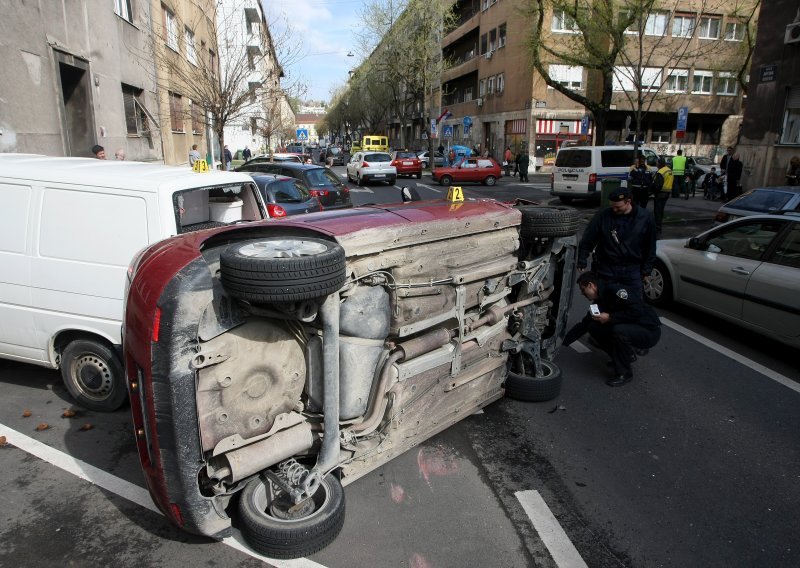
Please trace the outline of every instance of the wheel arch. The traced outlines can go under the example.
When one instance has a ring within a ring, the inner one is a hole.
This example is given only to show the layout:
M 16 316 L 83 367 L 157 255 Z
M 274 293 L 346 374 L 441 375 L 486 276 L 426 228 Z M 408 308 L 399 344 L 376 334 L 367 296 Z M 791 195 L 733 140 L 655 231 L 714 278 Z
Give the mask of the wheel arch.
M 92 341 L 101 344 L 110 349 L 118 356 L 120 361 L 122 361 L 122 347 L 120 341 L 108 334 L 97 330 L 86 327 L 77 327 L 75 328 L 64 328 L 56 332 L 51 339 L 48 350 L 50 360 L 54 368 L 60 368 L 61 362 L 61 354 L 66 346 L 77 340 Z

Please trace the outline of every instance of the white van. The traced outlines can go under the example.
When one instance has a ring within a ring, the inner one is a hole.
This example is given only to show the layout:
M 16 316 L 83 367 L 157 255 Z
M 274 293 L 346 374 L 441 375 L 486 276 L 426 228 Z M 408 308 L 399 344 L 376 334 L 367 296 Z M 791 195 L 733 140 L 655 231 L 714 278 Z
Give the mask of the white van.
M 123 301 L 128 267 L 136 252 L 154 242 L 178 234 L 234 222 L 266 219 L 266 209 L 252 178 L 245 174 L 230 172 L 194 173 L 188 168 L 134 162 L 0 153 L 0 342 L 0 357 L 60 369 L 68 391 L 82 406 L 94 410 L 115 410 L 125 401 L 127 392 L 119 353 Z
M 562 147 L 557 153 L 555 166 L 551 175 L 551 195 L 557 196 L 566 204 L 577 198 L 599 198 L 601 191 L 601 183 L 603 179 L 614 178 L 622 180 L 622 187 L 627 186 L 627 177 L 634 160 L 634 147 L 630 146 L 578 146 Z M 652 148 L 640 146 L 638 151 L 644 155 L 648 166 L 656 167 L 659 156 Z

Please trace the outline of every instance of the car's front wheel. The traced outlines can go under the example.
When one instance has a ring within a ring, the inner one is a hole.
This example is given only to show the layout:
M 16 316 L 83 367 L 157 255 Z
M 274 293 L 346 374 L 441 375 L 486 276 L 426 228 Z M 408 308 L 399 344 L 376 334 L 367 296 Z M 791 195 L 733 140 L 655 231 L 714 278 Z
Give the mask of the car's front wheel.
M 364 181 L 361 175 L 359 174 L 357 174 L 357 184 L 358 186 L 362 186 L 364 185 Z
M 246 540 L 256 551 L 273 558 L 297 558 L 310 555 L 322 549 L 333 541 L 341 530 L 345 520 L 345 505 L 344 492 L 340 481 L 331 475 L 326 475 L 314 495 L 297 505 L 284 493 L 275 493 L 269 481 L 260 476 L 249 482 L 241 492 L 239 507 L 242 534 Z
M 452 182 L 453 181 L 451 176 L 447 175 L 443 175 L 439 180 L 439 184 L 445 186 L 449 186 Z
M 657 260 L 647 280 L 644 284 L 644 296 L 646 301 L 652 305 L 659 307 L 666 305 L 672 301 L 673 295 L 671 278 L 663 262 L 659 260 Z

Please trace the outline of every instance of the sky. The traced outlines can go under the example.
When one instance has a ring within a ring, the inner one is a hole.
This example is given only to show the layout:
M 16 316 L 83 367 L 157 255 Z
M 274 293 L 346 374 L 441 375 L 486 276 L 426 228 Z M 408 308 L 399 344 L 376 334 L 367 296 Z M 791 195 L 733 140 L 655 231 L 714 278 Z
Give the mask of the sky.
M 281 23 L 288 21 L 293 36 L 301 46 L 301 56 L 297 62 L 287 67 L 294 78 L 301 78 L 306 84 L 308 89 L 303 99 L 330 101 L 332 88 L 342 85 L 346 82 L 349 70 L 355 68 L 361 60 L 354 35 L 358 25 L 362 8 L 367 0 L 261 0 L 272 35 L 281 38 Z M 349 52 L 353 53 L 354 57 L 347 57 Z

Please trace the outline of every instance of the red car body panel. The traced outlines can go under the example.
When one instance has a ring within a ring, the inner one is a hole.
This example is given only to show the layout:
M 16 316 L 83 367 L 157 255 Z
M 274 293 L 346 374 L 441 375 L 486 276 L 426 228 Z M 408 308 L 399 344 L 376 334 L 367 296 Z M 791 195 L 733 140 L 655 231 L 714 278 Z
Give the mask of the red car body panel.
M 447 175 L 455 182 L 468 182 L 483 183 L 490 176 L 499 179 L 502 174 L 502 168 L 493 158 L 478 158 L 470 157 L 463 160 L 452 166 L 435 168 L 432 174 L 434 181 L 438 182 L 443 176 Z M 474 162 L 477 165 L 488 160 L 492 165 L 489 167 L 462 167 L 466 164 Z

